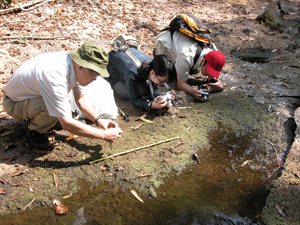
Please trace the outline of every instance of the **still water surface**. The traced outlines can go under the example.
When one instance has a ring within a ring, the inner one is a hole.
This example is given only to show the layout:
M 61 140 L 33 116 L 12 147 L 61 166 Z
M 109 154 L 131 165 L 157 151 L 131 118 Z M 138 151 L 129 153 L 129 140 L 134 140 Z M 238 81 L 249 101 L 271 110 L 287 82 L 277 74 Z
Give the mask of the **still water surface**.
M 195 163 L 189 166 L 179 174 L 171 173 L 169 178 L 164 180 L 164 184 L 157 191 L 157 198 L 151 198 L 143 195 L 144 204 L 137 200 L 131 193 L 129 188 L 122 188 L 121 186 L 103 182 L 95 188 L 86 183 L 81 183 L 81 190 L 70 198 L 61 201 L 69 208 L 69 214 L 61 216 L 56 216 L 53 208 L 39 208 L 13 215 L 7 215 L 0 217 L 1 224 L 72 224 L 76 225 L 83 224 L 137 224 L 141 225 L 146 224 L 199 225 L 222 224 L 255 224 L 255 216 L 260 213 L 265 202 L 271 180 L 267 176 L 275 165 L 268 165 L 264 157 L 267 157 L 256 136 L 253 132 L 243 136 L 237 135 L 229 129 L 222 128 L 210 134 L 210 149 L 198 149 L 197 153 L 200 160 L 200 164 Z

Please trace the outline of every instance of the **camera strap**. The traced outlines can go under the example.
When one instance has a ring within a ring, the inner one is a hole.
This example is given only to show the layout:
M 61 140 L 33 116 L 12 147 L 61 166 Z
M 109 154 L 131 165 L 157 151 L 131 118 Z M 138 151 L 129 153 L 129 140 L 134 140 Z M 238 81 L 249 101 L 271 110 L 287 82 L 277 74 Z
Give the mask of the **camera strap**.
M 148 78 L 148 81 L 151 93 L 153 100 L 155 99 L 154 96 L 153 91 L 154 93 L 153 89 L 152 82 L 150 78 L 150 75 Z

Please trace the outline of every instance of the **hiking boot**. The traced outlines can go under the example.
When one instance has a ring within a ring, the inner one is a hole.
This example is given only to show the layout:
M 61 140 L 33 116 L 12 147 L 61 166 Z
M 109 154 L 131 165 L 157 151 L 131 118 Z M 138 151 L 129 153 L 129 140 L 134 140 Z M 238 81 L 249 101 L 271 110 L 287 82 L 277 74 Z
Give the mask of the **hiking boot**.
M 26 129 L 26 133 L 33 147 L 43 150 L 47 149 L 51 146 L 49 141 L 45 134 L 38 133 L 37 131 L 33 130 Z
M 57 123 L 51 128 L 46 132 L 50 132 L 54 130 L 56 131 L 61 130 L 62 130 L 62 127 L 59 121 L 57 121 Z

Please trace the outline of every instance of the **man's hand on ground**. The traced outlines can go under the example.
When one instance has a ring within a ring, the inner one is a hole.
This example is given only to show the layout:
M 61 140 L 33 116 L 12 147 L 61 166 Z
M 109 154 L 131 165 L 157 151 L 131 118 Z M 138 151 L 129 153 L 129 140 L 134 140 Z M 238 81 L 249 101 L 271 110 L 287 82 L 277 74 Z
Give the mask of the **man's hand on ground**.
M 115 142 L 117 139 L 121 137 L 121 133 L 123 133 L 123 131 L 119 128 L 111 128 L 104 131 L 104 137 L 103 139 L 108 142 L 111 143 Z
M 109 119 L 101 119 L 99 120 L 98 121 L 98 126 L 104 129 L 105 130 L 106 130 L 110 128 L 118 128 L 118 124 L 115 122 Z

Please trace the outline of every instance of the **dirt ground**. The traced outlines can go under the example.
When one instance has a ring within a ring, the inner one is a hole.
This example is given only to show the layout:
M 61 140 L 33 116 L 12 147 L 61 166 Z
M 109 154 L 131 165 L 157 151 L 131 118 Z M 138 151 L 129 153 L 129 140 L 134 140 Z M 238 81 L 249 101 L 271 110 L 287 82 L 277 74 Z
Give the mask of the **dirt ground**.
M 202 105 L 178 90 L 175 84 L 170 84 L 176 91 L 178 105 L 188 107 L 196 113 L 205 114 L 205 118 L 216 116 L 220 111 L 214 104 L 220 101 L 220 96 L 229 99 L 239 98 L 245 101 L 252 101 L 264 107 L 266 113 L 271 113 L 276 116 L 274 126 L 266 136 L 272 135 L 273 147 L 280 146 L 278 154 L 283 163 L 288 162 L 288 166 L 282 166 L 283 170 L 281 176 L 272 185 L 266 205 L 261 214 L 261 219 L 266 224 L 297 224 L 300 216 L 297 212 L 299 205 L 299 170 L 298 135 L 293 144 L 298 115 L 294 111 L 299 105 L 299 81 L 300 55 L 299 44 L 300 4 L 297 0 L 281 1 L 279 5 L 274 1 L 231 0 L 219 1 L 176 1 L 170 0 L 146 1 L 140 0 L 94 1 L 52 1 L 31 10 L 5 14 L 0 17 L 0 60 L 1 90 L 5 85 L 8 78 L 24 61 L 38 54 L 45 52 L 76 49 L 85 42 L 92 41 L 99 43 L 109 51 L 111 42 L 118 34 L 123 33 L 136 37 L 141 43 L 140 50 L 152 56 L 154 45 L 153 36 L 167 25 L 174 16 L 180 13 L 193 14 L 213 30 L 215 45 L 226 55 L 226 64 L 219 79 L 227 86 L 224 91 L 215 95 L 216 102 L 209 106 Z M 1 215 L 11 212 L 19 212 L 34 196 L 29 189 L 36 185 L 44 191 L 35 190 L 35 199 L 43 199 L 33 206 L 49 205 L 53 196 L 59 197 L 70 194 L 71 189 L 74 193 L 79 188 L 77 178 L 83 178 L 95 185 L 102 180 L 118 183 L 124 177 L 130 180 L 146 171 L 153 171 L 152 185 L 142 187 L 138 184 L 139 189 L 155 197 L 155 189 L 161 185 L 161 176 L 153 172 L 160 166 L 156 161 L 165 163 L 159 172 L 166 173 L 175 168 L 178 172 L 191 162 L 190 157 L 194 149 L 187 150 L 181 145 L 169 152 L 161 153 L 161 149 L 154 147 L 151 152 L 145 151 L 133 159 L 127 155 L 122 156 L 122 161 L 108 161 L 89 165 L 90 161 L 100 158 L 106 155 L 171 138 L 181 137 L 165 144 L 171 146 L 189 139 L 185 129 L 195 129 L 189 122 L 168 113 L 161 116 L 153 115 L 148 118 L 155 120 L 155 125 L 146 124 L 139 130 L 133 131 L 132 127 L 139 125 L 142 121 L 134 121 L 142 115 L 127 102 L 116 98 L 116 102 L 131 118 L 129 123 L 123 121 L 120 115 L 116 120 L 124 131 L 122 140 L 113 145 L 113 149 L 104 141 L 81 138 L 68 142 L 64 139 L 72 134 L 62 131 L 56 131 L 49 135 L 52 139 L 53 150 L 46 155 L 34 154 L 28 145 L 24 129 L 26 125 L 7 116 L 1 104 L 1 133 L 0 141 L 3 147 L 0 151 L 0 184 L 7 193 L 0 195 L 1 202 L 5 202 L 5 206 L 0 209 Z M 209 122 L 197 141 L 203 142 L 203 147 L 208 146 L 205 133 L 217 128 L 215 122 Z M 244 115 L 244 119 L 264 112 L 247 107 L 237 112 L 237 117 Z M 53 188 L 53 176 L 58 176 L 58 180 L 62 182 L 60 189 Z M 137 169 L 113 175 L 113 171 L 122 171 L 124 167 Z M 151 159 L 147 169 L 143 163 L 138 157 Z M 153 133 L 158 127 L 167 127 L 162 133 Z M 15 7 L 19 4 L 24 4 L 30 1 L 12 1 Z M 63 173 L 73 173 L 71 177 L 64 177 Z M 288 217 L 282 216 L 284 209 L 288 212 Z M 185 110 L 179 114 L 190 115 Z M 174 123 L 173 131 L 168 125 Z M 191 77 L 197 80 L 201 75 Z M 196 146 L 192 141 L 189 146 Z M 97 176 L 102 171 L 104 176 Z M 268 118 L 264 118 L 269 125 Z M 179 161 L 180 168 L 176 167 Z

